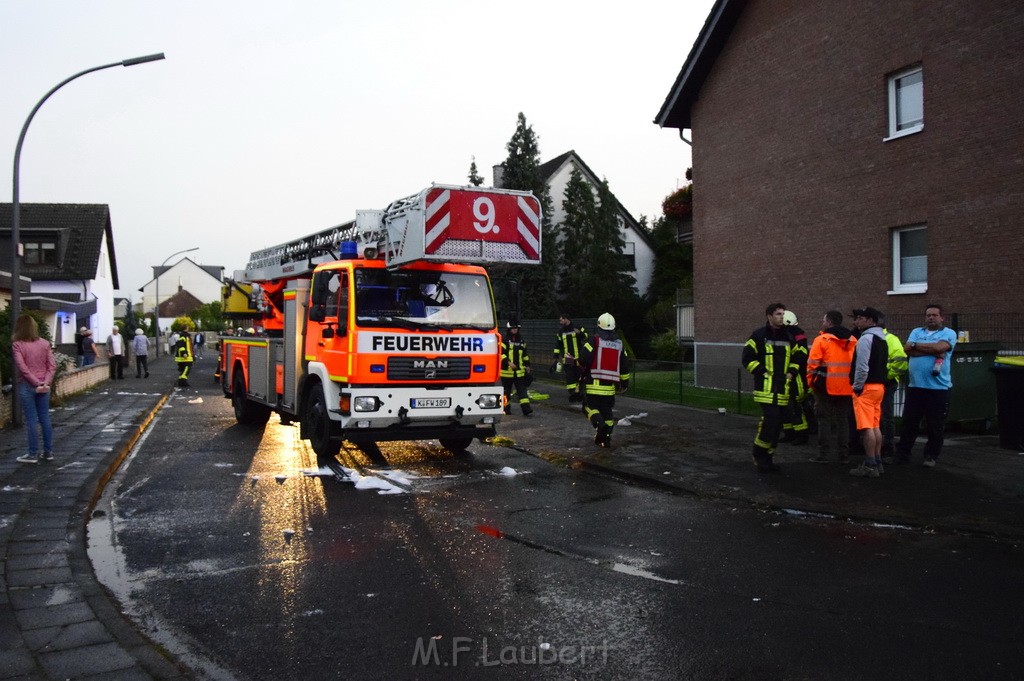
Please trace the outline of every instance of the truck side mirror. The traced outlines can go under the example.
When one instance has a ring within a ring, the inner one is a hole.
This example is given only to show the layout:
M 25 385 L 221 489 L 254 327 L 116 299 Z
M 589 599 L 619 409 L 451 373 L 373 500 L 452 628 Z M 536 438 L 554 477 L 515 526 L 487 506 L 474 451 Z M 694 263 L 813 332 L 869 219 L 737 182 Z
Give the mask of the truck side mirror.
M 314 303 L 310 310 L 308 315 L 310 320 L 316 322 L 323 322 L 326 317 L 326 306 L 323 304 L 318 304 L 314 302 Z

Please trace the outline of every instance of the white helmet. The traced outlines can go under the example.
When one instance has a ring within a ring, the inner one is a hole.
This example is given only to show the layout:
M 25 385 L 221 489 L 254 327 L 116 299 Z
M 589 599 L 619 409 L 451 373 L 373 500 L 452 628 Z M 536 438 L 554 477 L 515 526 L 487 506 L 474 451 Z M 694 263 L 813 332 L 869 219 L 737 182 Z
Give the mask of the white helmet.
M 787 310 L 784 313 L 783 321 L 784 325 L 793 326 L 798 325 L 797 317 L 793 311 Z
M 608 313 L 604 313 L 598 318 L 597 322 L 599 329 L 611 331 L 615 329 L 616 323 L 614 317 Z

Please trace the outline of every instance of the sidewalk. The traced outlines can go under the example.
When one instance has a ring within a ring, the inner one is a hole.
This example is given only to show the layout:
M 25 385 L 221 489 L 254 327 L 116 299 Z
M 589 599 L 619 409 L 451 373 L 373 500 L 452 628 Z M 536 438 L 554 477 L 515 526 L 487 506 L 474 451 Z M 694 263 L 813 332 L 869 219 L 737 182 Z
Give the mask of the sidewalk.
M 758 419 L 618 396 L 615 409 L 616 418 L 646 414 L 614 429 L 612 450 L 599 450 L 593 443 L 594 432 L 575 405 L 570 406 L 561 387 L 536 382 L 532 388 L 552 396 L 538 403 L 534 418 L 522 419 L 517 409 L 499 425 L 499 434 L 509 438 L 520 448 L 546 458 L 567 457 L 570 465 L 670 491 L 785 512 L 818 514 L 854 520 L 1018 539 L 1024 538 L 1024 454 L 998 448 L 998 437 L 948 432 L 938 467 L 926 468 L 921 465 L 923 438 L 918 441 L 910 464 L 885 466 L 885 473 L 878 479 L 851 477 L 849 472 L 863 457 L 852 456 L 850 465 L 810 463 L 818 453 L 815 437 L 805 446 L 780 445 L 775 457 L 782 473 L 758 474 L 751 461 L 751 449 Z
M 184 671 L 166 658 L 125 618 L 94 577 L 86 552 L 86 516 L 108 477 L 142 434 L 156 410 L 172 391 L 177 372 L 171 358 L 151 358 L 149 379 L 136 379 L 133 365 L 121 381 L 108 381 L 67 401 L 63 407 L 51 411 L 54 434 L 54 461 L 23 465 L 14 459 L 28 450 L 25 428 L 0 430 L 0 667 L 0 679 L 63 679 L 74 678 L 163 679 L 186 678 Z
M 783 472 L 771 475 L 757 474 L 749 458 L 757 417 L 725 414 L 619 396 L 615 410 L 617 418 L 633 416 L 630 424 L 615 427 L 612 450 L 599 450 L 593 443 L 593 431 L 576 405 L 569 405 L 560 386 L 537 383 L 534 388 L 552 396 L 536 403 L 533 418 L 523 418 L 517 409 L 498 426 L 499 436 L 513 447 L 556 463 L 667 491 L 775 511 L 809 514 L 1021 540 L 1024 536 L 1024 454 L 997 448 L 997 437 L 950 434 L 936 469 L 920 466 L 920 442 L 912 465 L 888 466 L 880 479 L 851 478 L 848 465 L 811 463 L 817 447 L 782 445 L 775 457 Z M 53 411 L 55 461 L 33 465 L 16 463 L 15 457 L 25 452 L 24 429 L 0 430 L 0 679 L 187 678 L 186 672 L 164 656 L 121 613 L 94 577 L 86 552 L 85 528 L 92 505 L 106 481 L 172 391 L 177 370 L 166 355 L 151 362 L 151 378 L 108 382 Z M 212 375 L 214 359 L 208 356 L 193 369 L 194 382 Z

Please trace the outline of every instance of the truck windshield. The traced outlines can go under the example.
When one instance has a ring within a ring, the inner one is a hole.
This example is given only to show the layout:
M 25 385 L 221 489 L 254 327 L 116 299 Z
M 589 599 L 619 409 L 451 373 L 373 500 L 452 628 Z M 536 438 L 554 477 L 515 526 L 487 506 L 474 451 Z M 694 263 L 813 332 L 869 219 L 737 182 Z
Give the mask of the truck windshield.
M 468 328 L 491 329 L 495 323 L 491 294 L 487 279 L 482 275 L 464 274 L 426 270 L 412 270 L 390 271 L 382 269 L 358 268 L 355 272 L 356 319 L 359 326 L 399 326 L 409 328 Z

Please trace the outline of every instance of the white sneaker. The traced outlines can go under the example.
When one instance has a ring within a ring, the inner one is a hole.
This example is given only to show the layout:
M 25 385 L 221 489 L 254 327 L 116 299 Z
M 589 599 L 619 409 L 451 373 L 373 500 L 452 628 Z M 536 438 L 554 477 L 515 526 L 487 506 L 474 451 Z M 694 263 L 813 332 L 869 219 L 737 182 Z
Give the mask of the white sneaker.
M 23 463 L 36 464 L 39 460 L 37 456 L 29 455 L 24 455 L 16 458 L 17 461 Z
M 881 476 L 877 466 L 870 466 L 866 464 L 860 464 L 862 465 L 850 470 L 850 475 L 858 477 L 870 477 L 877 478 Z
M 936 465 L 936 460 L 934 459 L 925 459 L 923 462 L 923 466 L 928 467 L 935 467 Z

